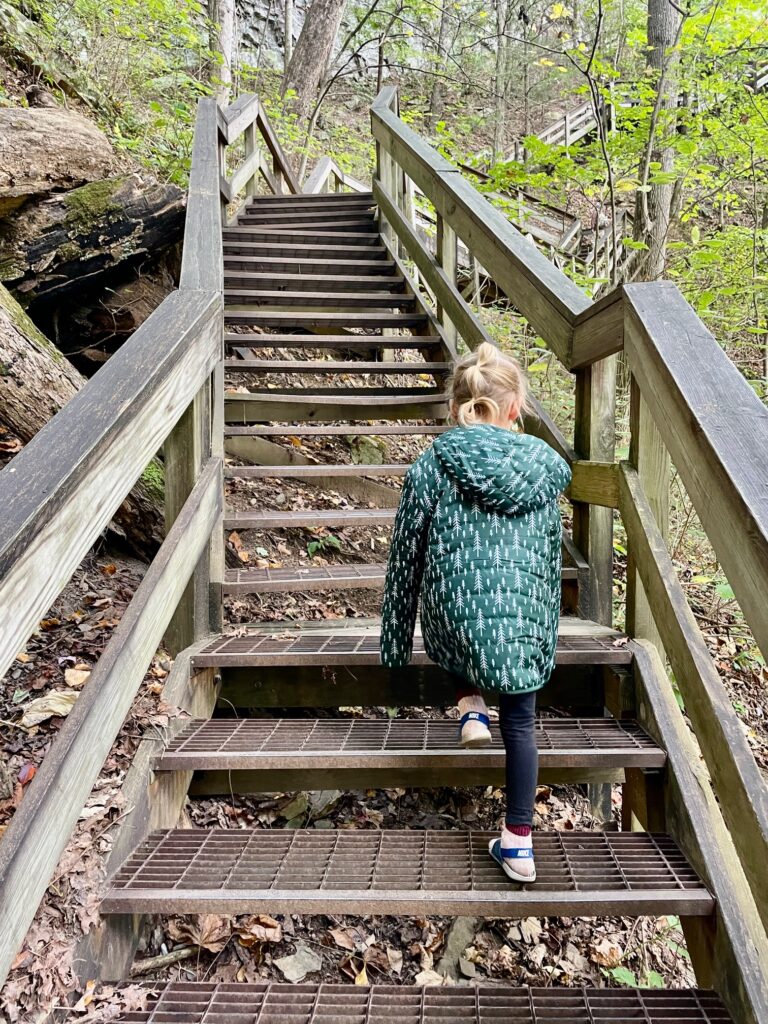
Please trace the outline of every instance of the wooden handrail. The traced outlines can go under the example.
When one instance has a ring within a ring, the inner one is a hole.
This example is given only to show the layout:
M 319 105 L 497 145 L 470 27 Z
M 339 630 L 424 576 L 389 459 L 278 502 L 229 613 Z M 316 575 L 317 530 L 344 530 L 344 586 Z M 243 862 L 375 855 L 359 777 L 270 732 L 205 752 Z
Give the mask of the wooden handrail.
M 657 428 L 685 486 L 761 650 L 768 657 L 768 410 L 672 282 L 667 282 L 627 285 L 624 290 L 626 319 L 625 348 L 627 361 Z
M 0 473 L 4 512 L 0 525 L 0 676 L 4 673 L 103 529 L 220 360 L 219 331 L 222 299 L 211 293 L 190 290 L 171 294 L 122 347 Z
M 305 181 L 301 193 L 310 194 L 316 194 L 322 192 L 324 187 L 330 178 L 334 178 L 338 186 L 348 188 L 355 192 L 366 192 L 370 189 L 362 182 L 343 171 L 335 161 L 330 156 L 324 156 L 317 163 Z
M 424 193 L 444 220 L 457 234 L 480 264 L 493 268 L 493 277 L 567 369 L 588 365 L 622 349 L 623 338 L 617 330 L 612 309 L 603 315 L 603 305 L 593 303 L 573 282 L 532 245 L 460 174 L 459 170 L 399 118 L 392 109 L 397 97 L 394 87 L 384 88 L 371 106 L 372 132 L 377 143 Z M 590 318 L 589 334 L 576 331 L 586 316 Z
M 625 464 L 621 470 L 619 507 L 633 558 L 655 616 L 661 638 L 720 803 L 764 923 L 768 928 L 768 791 L 739 721 L 680 584 L 665 542 L 636 471 Z
M 86 800 L 133 701 L 175 609 L 197 565 L 222 510 L 223 490 L 221 460 L 210 460 L 134 596 L 68 717 L 57 733 L 0 844 L 0 986 L 6 976 Z M 81 485 L 80 492 L 93 507 L 99 491 Z M 185 370 L 193 376 L 195 360 Z M 55 556 L 49 561 L 49 569 L 55 566 Z

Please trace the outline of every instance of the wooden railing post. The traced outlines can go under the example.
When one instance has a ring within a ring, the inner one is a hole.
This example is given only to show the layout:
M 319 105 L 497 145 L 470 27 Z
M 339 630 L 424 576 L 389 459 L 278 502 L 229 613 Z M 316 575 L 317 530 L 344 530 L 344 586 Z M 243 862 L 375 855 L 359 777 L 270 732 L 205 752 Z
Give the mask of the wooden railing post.
M 653 512 L 656 523 L 666 542 L 669 531 L 669 508 L 670 456 L 634 377 L 631 382 L 630 401 L 630 428 L 631 432 L 629 462 L 637 471 L 639 479 Z M 626 615 L 626 629 L 631 636 L 648 640 L 653 643 L 664 658 L 662 641 L 635 565 L 635 553 L 630 545 L 628 549 Z
M 444 270 L 452 285 L 456 285 L 457 263 L 457 238 L 456 233 L 439 213 L 437 213 L 436 230 L 436 243 L 437 261 Z M 457 327 L 447 315 L 444 308 L 438 303 L 437 308 L 437 315 L 450 345 L 455 349 L 458 337 Z
M 244 135 L 244 141 L 245 157 L 246 161 L 255 153 L 257 148 L 256 135 L 256 124 L 254 120 L 245 130 Z M 257 179 L 255 173 L 246 183 L 245 187 L 246 195 L 251 196 L 256 194 Z
M 615 455 L 615 401 L 617 356 L 611 356 L 576 372 L 574 447 L 578 458 L 602 462 L 613 462 Z M 580 610 L 584 616 L 606 625 L 611 625 L 613 616 L 613 517 L 611 509 L 574 502 L 573 517 L 573 540 L 590 565 L 589 592 L 580 596 Z

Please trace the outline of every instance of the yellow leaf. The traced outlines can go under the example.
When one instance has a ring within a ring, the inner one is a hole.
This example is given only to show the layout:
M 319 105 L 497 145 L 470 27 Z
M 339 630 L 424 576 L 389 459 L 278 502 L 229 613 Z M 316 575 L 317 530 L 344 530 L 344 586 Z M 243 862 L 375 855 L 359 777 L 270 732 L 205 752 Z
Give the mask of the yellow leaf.
M 365 964 L 363 964 L 362 968 L 355 978 L 355 985 L 367 986 L 369 983 Z

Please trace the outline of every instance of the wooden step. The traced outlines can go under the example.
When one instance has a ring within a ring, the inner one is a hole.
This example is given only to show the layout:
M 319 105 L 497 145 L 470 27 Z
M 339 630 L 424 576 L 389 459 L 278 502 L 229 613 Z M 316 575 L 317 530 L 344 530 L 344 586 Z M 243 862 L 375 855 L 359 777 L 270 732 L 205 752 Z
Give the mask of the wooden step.
M 492 745 L 482 749 L 464 750 L 457 747 L 457 722 L 452 720 L 394 719 L 249 719 L 190 720 L 158 759 L 155 767 L 162 770 L 205 770 L 346 769 L 363 773 L 369 769 L 424 769 L 478 767 L 503 770 L 506 756 L 497 724 L 491 723 Z M 596 767 L 658 769 L 666 764 L 666 755 L 635 722 L 610 719 L 539 718 L 535 727 L 540 768 L 592 766 Z M 358 788 L 366 788 L 368 783 L 361 779 Z
M 313 349 L 317 348 L 344 349 L 354 350 L 359 349 L 385 348 L 394 350 L 431 348 L 442 345 L 442 339 L 436 335 L 356 335 L 257 333 L 247 334 L 225 333 L 225 344 L 253 349 L 260 348 L 285 348 L 292 347 Z
M 453 368 L 453 363 L 372 361 L 292 360 L 241 359 L 237 360 L 225 360 L 225 369 L 229 371 L 244 372 L 316 374 L 339 373 L 351 375 L 362 374 L 401 374 L 440 375 L 450 373 Z
M 314 207 L 290 207 L 266 209 L 257 206 L 246 208 L 240 215 L 240 223 L 266 223 L 282 225 L 287 222 L 303 222 L 312 226 L 323 223 L 334 223 L 342 219 L 357 219 L 364 220 L 370 224 L 375 224 L 375 214 L 371 212 L 374 208 L 372 203 L 355 205 L 345 204 L 343 208 L 318 204 Z
M 284 287 L 288 290 L 304 289 L 308 292 L 323 289 L 336 293 L 341 292 L 364 292 L 381 289 L 400 290 L 404 287 L 405 279 L 400 275 L 328 275 L 323 276 L 270 272 L 243 272 L 237 273 L 227 270 L 224 277 L 225 288 L 250 287 L 260 291 L 264 288 L 276 291 Z
M 228 238 L 229 233 L 236 229 L 224 228 L 224 258 L 242 255 L 255 256 L 268 259 L 273 256 L 297 259 L 304 257 L 320 259 L 325 256 L 336 259 L 356 261 L 358 259 L 388 261 L 389 252 L 384 246 L 377 244 L 353 244 L 341 245 L 290 243 L 284 243 L 272 241 L 250 241 L 247 232 L 237 233 Z
M 326 203 L 337 203 L 343 205 L 349 202 L 366 201 L 373 201 L 373 194 L 370 190 L 361 192 L 321 193 L 304 193 L 292 195 L 284 194 L 267 194 L 252 198 L 250 206 L 273 206 L 322 205 Z
M 224 476 L 229 479 L 307 479 L 367 476 L 404 477 L 411 464 L 362 464 L 348 463 L 338 464 L 310 463 L 273 466 L 261 465 L 225 466 Z
M 731 1019 L 718 996 L 706 989 L 656 989 L 563 987 L 531 988 L 494 984 L 447 987 L 421 987 L 412 985 L 286 984 L 266 982 L 256 983 L 153 982 L 144 1009 L 129 1011 L 119 1019 L 126 1024 L 196 1024 L 203 1021 L 207 1024 L 387 1024 L 490 1024 L 497 1021 L 517 1024 L 625 1024 L 639 1020 L 645 1024 L 729 1024 Z
M 313 509 L 282 511 L 273 511 L 269 510 L 238 512 L 227 510 L 224 516 L 224 528 L 230 530 L 329 527 L 338 528 L 360 526 L 390 526 L 394 521 L 396 508 L 347 508 L 328 510 Z
M 415 296 L 404 293 L 392 293 L 379 291 L 367 292 L 341 291 L 337 293 L 332 290 L 320 292 L 306 290 L 261 290 L 249 287 L 237 288 L 228 287 L 224 289 L 225 313 L 227 320 L 231 322 L 231 310 L 243 307 L 284 306 L 298 306 L 304 311 L 327 306 L 336 307 L 342 310 L 372 307 L 413 309 L 416 305 L 417 300 Z M 339 312 L 336 316 L 344 316 L 344 312 Z
M 225 275 L 229 275 L 237 270 L 247 273 L 256 273 L 274 271 L 300 274 L 304 276 L 324 276 L 329 273 L 343 275 L 361 273 L 367 275 L 384 275 L 394 273 L 396 269 L 394 262 L 382 259 L 367 259 L 355 260 L 327 258 L 323 259 L 306 257 L 287 257 L 227 254 L 224 258 Z
M 364 426 L 352 425 L 322 425 L 308 426 L 300 425 L 235 426 L 227 425 L 224 431 L 225 436 L 279 437 L 329 436 L 392 436 L 439 435 L 453 428 L 446 425 L 410 425 L 406 423 L 384 424 L 377 423 Z
M 298 628 L 293 625 L 281 631 L 255 630 L 241 635 L 223 634 L 211 640 L 191 657 L 193 669 L 209 668 L 315 665 L 380 665 L 379 629 L 347 627 L 334 630 Z M 631 663 L 632 655 L 628 646 L 617 632 L 587 620 L 561 616 L 557 650 L 558 665 L 579 664 L 623 665 Z M 421 635 L 415 635 L 411 665 L 431 665 Z M 282 513 L 283 525 L 288 513 Z
M 645 833 L 538 832 L 533 835 L 538 881 L 524 888 L 513 886 L 488 854 L 488 842 L 499 833 L 453 831 L 240 829 L 166 830 L 151 833 L 118 871 L 101 906 L 101 914 L 125 913 L 174 914 L 206 913 L 229 914 L 380 914 L 427 915 L 504 917 L 551 916 L 709 915 L 715 901 L 673 841 L 665 835 Z
M 226 242 L 231 239 L 235 241 L 242 240 L 285 243 L 320 246 L 329 245 L 378 246 L 380 242 L 379 232 L 347 230 L 341 229 L 336 231 L 315 229 L 300 229 L 274 228 L 236 225 L 223 229 L 223 237 Z
M 394 313 L 383 311 L 359 312 L 289 311 L 245 310 L 225 309 L 225 323 L 251 324 L 266 327 L 297 329 L 309 327 L 346 328 L 368 327 L 375 328 L 426 328 L 429 322 L 427 315 L 419 312 L 406 312 Z
M 247 393 L 225 394 L 225 423 L 253 423 L 307 421 L 349 421 L 381 419 L 430 419 L 444 421 L 448 414 L 448 394 L 432 388 L 322 388 L 308 387 L 285 393 L 255 388 Z
M 376 210 L 376 203 L 372 196 L 367 198 L 354 196 L 356 197 L 346 197 L 341 201 L 330 196 L 324 200 L 303 201 L 295 197 L 292 202 L 286 203 L 271 202 L 263 203 L 257 200 L 245 206 L 241 212 L 248 215 L 293 214 L 298 213 L 312 216 L 320 213 L 333 212 L 337 215 L 350 211 L 369 210 Z
M 337 219 L 333 222 L 323 222 L 316 224 L 303 218 L 299 219 L 293 218 L 287 222 L 278 224 L 255 222 L 243 217 L 238 218 L 235 226 L 245 228 L 249 230 L 254 229 L 261 231 L 294 232 L 323 235 L 327 232 L 334 232 L 350 234 L 360 233 L 364 235 L 379 230 L 376 221 L 371 218 L 362 218 L 347 216 L 343 220 Z

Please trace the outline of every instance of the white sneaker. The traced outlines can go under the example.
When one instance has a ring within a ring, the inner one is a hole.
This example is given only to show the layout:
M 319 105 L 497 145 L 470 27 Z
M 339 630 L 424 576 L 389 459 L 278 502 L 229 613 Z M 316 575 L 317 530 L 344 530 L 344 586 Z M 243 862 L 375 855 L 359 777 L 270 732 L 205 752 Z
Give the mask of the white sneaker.
M 516 836 L 505 829 L 501 838 L 492 839 L 489 844 L 489 852 L 494 861 L 501 866 L 504 872 L 511 880 L 523 884 L 529 884 L 536 881 L 536 871 L 533 857 L 532 834 L 527 837 Z
M 460 745 L 465 748 L 478 748 L 487 746 L 492 743 L 492 737 L 489 727 L 489 720 L 488 709 L 482 697 L 478 695 L 462 698 L 458 703 L 460 715 Z

